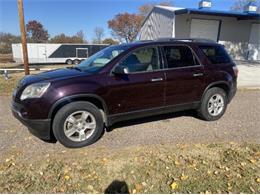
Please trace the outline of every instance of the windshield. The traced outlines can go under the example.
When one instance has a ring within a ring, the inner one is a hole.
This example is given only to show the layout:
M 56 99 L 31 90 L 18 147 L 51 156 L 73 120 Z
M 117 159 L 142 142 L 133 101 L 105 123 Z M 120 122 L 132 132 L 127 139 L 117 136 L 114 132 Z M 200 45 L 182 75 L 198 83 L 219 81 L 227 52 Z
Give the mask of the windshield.
M 129 47 L 130 46 L 122 45 L 117 45 L 115 46 L 111 46 L 104 49 L 98 52 L 85 60 L 78 65 L 76 67 L 84 71 L 97 72 L 108 63 L 121 53 L 128 49 Z

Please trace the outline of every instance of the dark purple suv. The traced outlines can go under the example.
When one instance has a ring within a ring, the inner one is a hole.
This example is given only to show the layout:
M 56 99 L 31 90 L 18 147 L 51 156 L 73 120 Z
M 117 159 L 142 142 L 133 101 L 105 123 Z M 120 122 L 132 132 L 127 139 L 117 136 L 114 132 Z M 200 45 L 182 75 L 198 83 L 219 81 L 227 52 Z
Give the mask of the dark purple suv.
M 236 90 L 236 83 L 238 70 L 226 52 L 223 46 L 210 41 L 194 39 L 181 40 L 171 39 L 163 39 L 165 40 L 138 42 L 107 47 L 76 66 L 41 73 L 24 77 L 19 83 L 13 95 L 12 110 L 15 117 L 28 127 L 32 134 L 46 141 L 57 140 L 67 147 L 81 147 L 92 144 L 99 139 L 104 132 L 104 128 L 120 121 L 160 114 L 191 109 L 195 109 L 204 120 L 211 121 L 219 119 L 225 112 L 227 106 L 235 94 Z

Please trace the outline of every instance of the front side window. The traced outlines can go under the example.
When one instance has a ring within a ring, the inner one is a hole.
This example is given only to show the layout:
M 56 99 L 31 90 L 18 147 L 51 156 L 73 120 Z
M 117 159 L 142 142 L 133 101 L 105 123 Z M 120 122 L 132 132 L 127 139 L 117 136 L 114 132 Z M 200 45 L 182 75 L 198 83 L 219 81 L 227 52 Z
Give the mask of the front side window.
M 200 46 L 200 50 L 201 48 L 203 52 L 211 62 L 212 64 L 216 64 L 229 63 L 231 62 L 231 60 L 229 56 L 225 50 L 224 47 L 220 46 Z
M 141 72 L 152 71 L 157 70 L 160 68 L 160 64 L 158 51 L 156 47 L 153 47 L 149 48 L 144 48 L 138 49 L 136 50 L 132 53 L 125 59 L 119 64 L 122 66 L 123 66 L 127 67 L 130 73 Z
M 199 63 L 195 56 L 193 54 L 190 48 L 186 46 L 165 46 L 163 47 L 168 67 L 169 68 L 177 68 L 191 66 L 199 65 Z
M 97 72 L 121 53 L 129 49 L 129 46 L 125 45 L 118 45 L 114 46 L 111 46 L 104 49 L 98 52 L 85 60 L 78 65 L 77 64 L 77 68 L 81 69 L 81 70 L 93 72 Z

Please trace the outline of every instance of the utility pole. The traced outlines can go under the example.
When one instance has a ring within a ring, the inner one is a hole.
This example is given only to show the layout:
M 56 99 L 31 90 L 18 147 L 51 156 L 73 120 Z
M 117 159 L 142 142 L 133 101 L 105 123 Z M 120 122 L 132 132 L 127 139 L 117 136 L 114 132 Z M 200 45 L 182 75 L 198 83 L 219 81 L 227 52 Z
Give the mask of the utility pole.
M 22 44 L 23 56 L 24 65 L 25 75 L 29 75 L 30 74 L 29 69 L 28 58 L 27 43 L 26 39 L 25 24 L 24 20 L 23 5 L 23 0 L 18 0 L 18 6 L 19 20 L 20 24 L 21 40 Z

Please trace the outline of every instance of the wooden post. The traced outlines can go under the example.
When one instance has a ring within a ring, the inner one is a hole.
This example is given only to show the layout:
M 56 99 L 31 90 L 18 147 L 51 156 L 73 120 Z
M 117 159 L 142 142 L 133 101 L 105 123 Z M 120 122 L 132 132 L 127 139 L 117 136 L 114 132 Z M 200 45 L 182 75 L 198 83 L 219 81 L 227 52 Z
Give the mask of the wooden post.
M 24 20 L 23 5 L 23 0 L 18 0 L 18 6 L 19 20 L 20 24 L 21 40 L 22 44 L 23 56 L 24 65 L 25 75 L 29 75 L 30 74 L 29 69 L 28 58 L 27 43 L 26 39 L 25 24 Z

